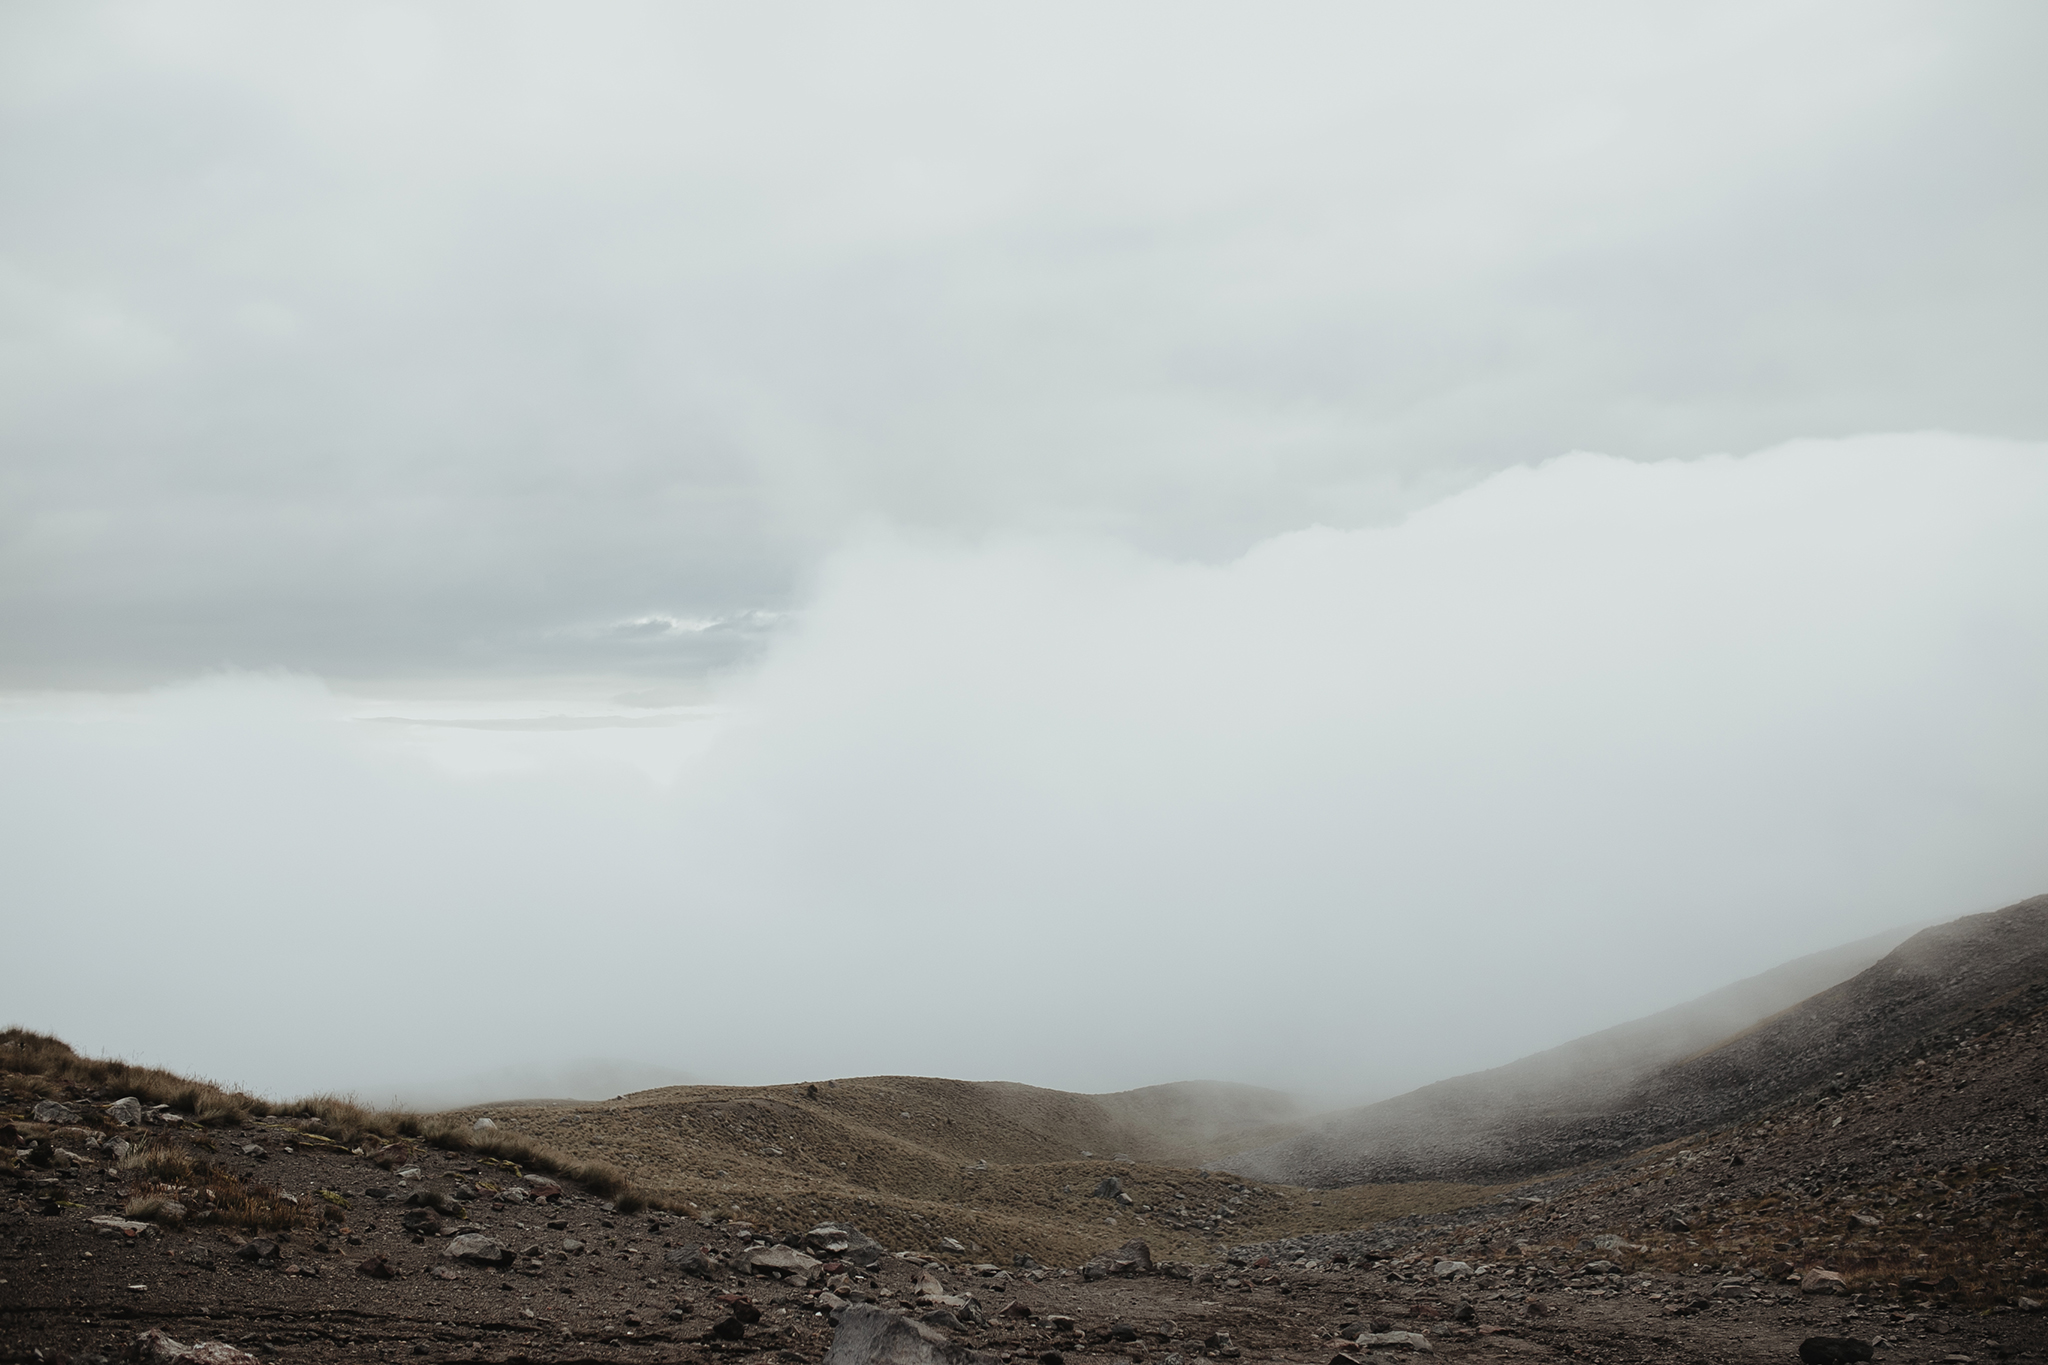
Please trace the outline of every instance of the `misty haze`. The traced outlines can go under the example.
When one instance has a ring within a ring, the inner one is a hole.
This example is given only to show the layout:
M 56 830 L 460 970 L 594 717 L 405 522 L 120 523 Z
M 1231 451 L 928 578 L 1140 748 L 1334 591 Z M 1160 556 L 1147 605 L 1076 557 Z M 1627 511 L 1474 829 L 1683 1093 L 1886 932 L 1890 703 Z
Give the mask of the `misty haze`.
M 1378 1353 L 1903 1362 L 2048 1353 L 2039 1143 L 2048 985 L 2048 119 L 2043 12 L 2026 5 L 1050 8 L 257 5 L 16 5 L 0 22 L 0 1045 L 0 1355 L 25 1359 L 700 1359 L 759 1350 L 830 1365 L 1365 1360 Z

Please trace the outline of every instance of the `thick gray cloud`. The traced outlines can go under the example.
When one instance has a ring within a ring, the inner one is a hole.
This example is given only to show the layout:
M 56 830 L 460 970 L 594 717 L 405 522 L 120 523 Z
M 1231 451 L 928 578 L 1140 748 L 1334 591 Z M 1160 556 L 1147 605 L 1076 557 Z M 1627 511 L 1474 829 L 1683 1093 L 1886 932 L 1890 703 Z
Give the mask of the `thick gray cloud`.
M 2021 438 L 2048 435 L 2048 280 L 2039 7 L 1867 5 L 1663 7 L 1043 7 L 1012 11 L 869 6 L 820 12 L 487 6 L 13 6 L 0 24 L 0 678 L 18 685 L 134 685 L 224 663 L 362 678 L 609 672 L 689 677 L 753 651 L 799 605 L 821 560 L 862 526 L 1107 535 L 1147 551 L 1214 560 L 1296 526 L 1378 524 L 1507 466 L 1582 447 L 1636 460 L 1755 448 L 1796 436 L 1937 427 Z
M 0 868 L 15 975 L 9 1020 L 272 1090 L 432 1091 L 678 1070 L 720 1080 L 911 1070 L 1103 1089 L 1208 1073 L 1354 1096 L 1499 1062 L 1886 926 L 1992 906 L 2043 888 L 2048 428 L 2048 103 L 2039 5 L 1116 6 L 755 8 L 137 4 L 0 10 Z
M 708 706 L 647 713 L 585 697 L 356 699 L 289 676 L 229 675 L 139 695 L 19 697 L 0 705 L 0 866 L 7 869 L 9 953 L 36 969 L 9 979 L 8 1020 L 269 1089 L 460 1094 L 592 1072 L 589 1057 L 743 1082 L 902 1072 L 1020 1080 L 1095 1091 L 1208 1075 L 1354 1098 L 1506 1061 L 1880 929 L 2005 905 L 2048 884 L 2048 447 L 1909 435 L 1796 445 L 1749 456 L 1649 463 L 1580 455 L 1498 475 L 1388 528 L 1289 532 L 1226 564 L 1177 562 L 1094 536 L 871 537 L 836 554 L 806 612 Z

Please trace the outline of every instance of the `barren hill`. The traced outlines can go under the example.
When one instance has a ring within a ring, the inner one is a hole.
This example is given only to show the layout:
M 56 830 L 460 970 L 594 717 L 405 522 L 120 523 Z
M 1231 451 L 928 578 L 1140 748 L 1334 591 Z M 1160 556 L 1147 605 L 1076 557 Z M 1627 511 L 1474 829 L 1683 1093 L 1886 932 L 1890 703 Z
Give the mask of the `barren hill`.
M 1684 1137 L 1508 1189 L 1440 1183 L 1306 1189 L 1170 1164 L 1212 1155 L 1292 1111 L 1269 1091 L 1200 1083 L 1089 1097 L 1014 1085 L 891 1077 L 754 1088 L 673 1087 L 595 1105 L 505 1105 L 460 1116 L 372 1115 L 329 1100 L 280 1105 L 72 1051 L 44 1036 L 0 1031 L 0 1151 L 0 1232 L 0 1358 L 172 1358 L 164 1337 L 209 1341 L 207 1359 L 337 1365 L 375 1359 L 717 1365 L 738 1355 L 816 1363 L 853 1308 L 914 1314 L 989 1357 L 1119 1365 L 1134 1359 L 1253 1359 L 1313 1365 L 1406 1344 L 1454 1365 L 1515 1358 L 1653 1365 L 1673 1354 L 1734 1365 L 1777 1365 L 1813 1335 L 1872 1338 L 1895 1359 L 2032 1359 L 2048 1349 L 2048 1239 L 2042 1231 L 2041 1084 L 2048 1050 L 2048 897 L 1922 933 L 1865 970 L 1713 1045 L 1635 1075 L 1610 1111 L 1533 1130 L 1523 1153 L 1623 1141 L 1683 1117 Z M 824 1263 L 796 1252 L 824 1220 L 855 1224 L 897 1254 Z M 1629 1056 L 1631 1037 L 1666 1048 L 1713 1016 L 1706 1010 L 1578 1044 L 1578 1056 Z M 1103 1255 L 1135 1237 L 1147 1241 L 1164 1274 Z M 1770 991 L 1738 988 L 1714 1007 L 1754 1011 Z M 1702 1114 L 1741 1112 L 1717 1132 Z
M 1314 1186 L 1425 1179 L 1499 1182 L 1618 1155 L 1742 1117 L 1823 1085 L 1875 1074 L 1962 1031 L 2014 1010 L 2037 1009 L 2048 997 L 2048 895 L 1922 931 L 1845 979 L 1718 1039 L 1700 1040 L 1701 1030 L 1729 1022 L 1740 1001 L 1756 1008 L 1883 944 L 1877 939 L 1802 960 L 1684 1007 L 1490 1071 L 1443 1082 L 1339 1116 L 1308 1133 L 1225 1159 L 1242 1174 Z
M 501 1105 L 463 1111 L 582 1160 L 602 1160 L 619 1166 L 637 1183 L 731 1218 L 771 1227 L 843 1217 L 893 1245 L 933 1249 L 949 1238 L 989 1255 L 1029 1254 L 1047 1262 L 1080 1258 L 1115 1230 L 1148 1237 L 1162 1255 L 1206 1256 L 1225 1240 L 1284 1225 L 1335 1228 L 1378 1217 L 1454 1206 L 1475 1193 L 1467 1185 L 1393 1185 L 1312 1201 L 1279 1191 L 1236 1192 L 1230 1179 L 1192 1171 L 1205 1157 L 1300 1131 L 1295 1102 L 1279 1092 L 1217 1082 L 1179 1083 L 1107 1095 L 1081 1095 L 1018 1084 L 911 1077 L 870 1077 L 764 1087 L 670 1086 L 595 1105 Z M 1097 1186 L 1113 1176 L 1127 1189 L 1128 1204 L 1095 1196 Z

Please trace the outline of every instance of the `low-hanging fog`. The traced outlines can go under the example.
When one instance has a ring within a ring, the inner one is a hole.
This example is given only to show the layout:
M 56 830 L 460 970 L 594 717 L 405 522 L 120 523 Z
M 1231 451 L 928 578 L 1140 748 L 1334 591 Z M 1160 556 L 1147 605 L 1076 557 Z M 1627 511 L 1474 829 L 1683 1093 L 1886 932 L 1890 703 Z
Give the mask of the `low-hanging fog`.
M 1843 941 L 2048 890 L 2048 161 L 2043 12 L 2033 5 L 1373 6 L 736 9 L 109 4 L 0 13 L 0 1022 L 281 1095 L 333 1089 L 430 1101 L 907 1071 L 1101 1090 L 1207 1076 L 1350 1100 L 1509 1060 Z
M 1498 476 L 1387 529 L 1290 532 L 1218 566 L 1161 559 L 1095 539 L 866 539 L 835 558 L 803 620 L 707 704 L 664 712 L 537 696 L 464 712 L 444 700 L 350 699 L 295 676 L 230 674 L 136 696 L 24 700 L 0 732 L 6 861 L 14 896 L 12 1011 L 93 1045 L 198 1063 L 275 1090 L 395 1085 L 505 1066 L 615 1055 L 712 1079 L 790 1079 L 891 1070 L 1109 1089 L 1198 1075 L 1357 1095 L 1502 1061 L 1891 924 L 1999 906 L 2047 884 L 2048 449 L 1924 435 L 1796 445 L 1750 456 L 1641 464 L 1582 454 Z M 568 711 L 632 723 L 556 729 Z

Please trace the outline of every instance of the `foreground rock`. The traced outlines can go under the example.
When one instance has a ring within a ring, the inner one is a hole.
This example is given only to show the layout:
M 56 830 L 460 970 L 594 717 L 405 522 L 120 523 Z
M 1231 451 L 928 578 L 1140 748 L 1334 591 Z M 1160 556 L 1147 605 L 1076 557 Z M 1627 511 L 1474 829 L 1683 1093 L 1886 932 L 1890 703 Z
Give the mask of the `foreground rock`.
M 773 1273 L 808 1282 L 816 1277 L 821 1267 L 821 1262 L 790 1247 L 778 1245 L 770 1245 L 751 1249 L 735 1259 L 735 1267 L 759 1273 Z
M 883 1245 L 849 1224 L 827 1223 L 813 1228 L 805 1236 L 805 1241 L 813 1250 L 825 1253 L 848 1264 L 863 1268 L 870 1268 L 876 1265 L 886 1253 Z
M 852 1305 L 843 1312 L 831 1346 L 822 1365 L 999 1365 L 999 1357 L 959 1346 L 934 1328 L 868 1305 Z
M 185 1365 L 255 1365 L 259 1358 L 219 1341 L 203 1341 L 187 1346 L 154 1329 L 139 1336 L 131 1349 L 132 1358 L 155 1365 L 159 1362 L 181 1362 Z
M 1134 1238 L 1117 1249 L 1094 1258 L 1082 1267 L 1083 1277 L 1090 1280 L 1106 1278 L 1116 1275 L 1148 1275 L 1153 1273 L 1155 1268 L 1147 1242 Z
M 514 1258 L 514 1254 L 496 1239 L 480 1234 L 471 1233 L 455 1236 L 444 1251 L 444 1256 L 477 1265 L 490 1266 L 509 1265 Z

